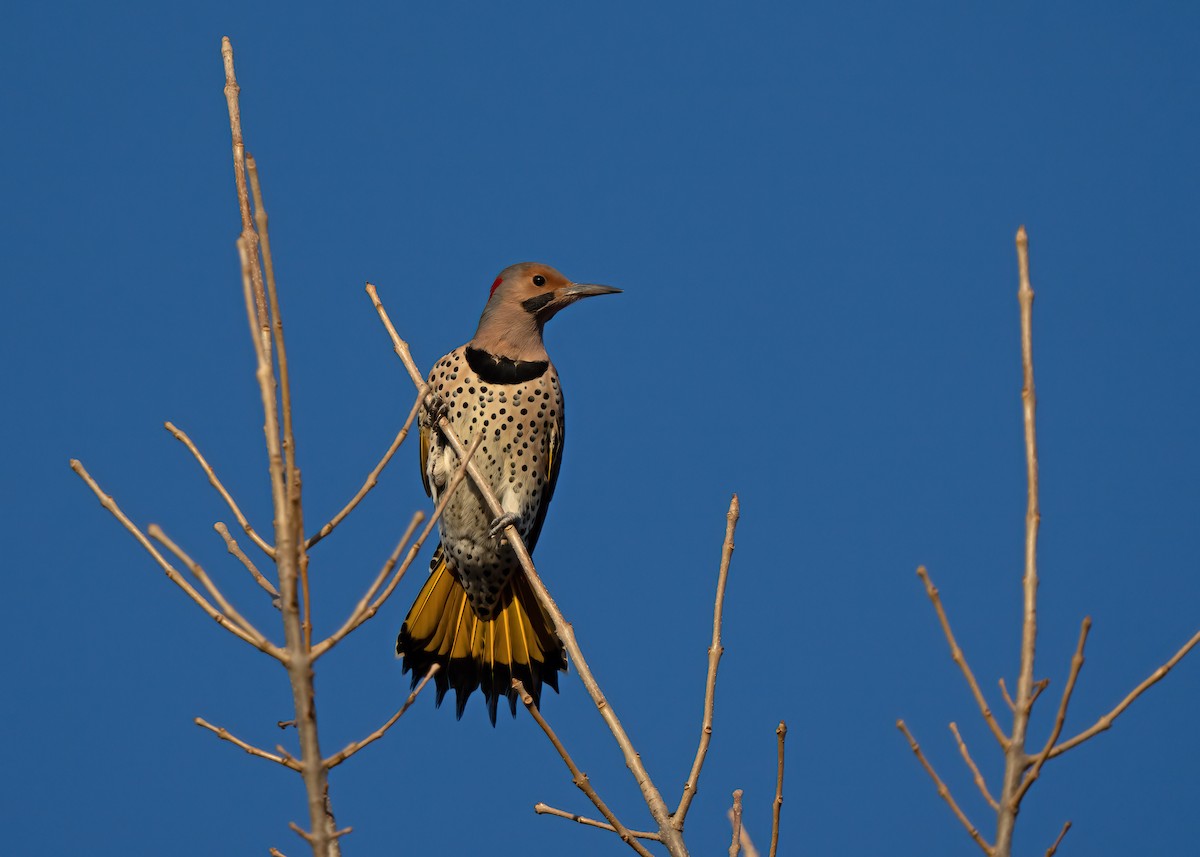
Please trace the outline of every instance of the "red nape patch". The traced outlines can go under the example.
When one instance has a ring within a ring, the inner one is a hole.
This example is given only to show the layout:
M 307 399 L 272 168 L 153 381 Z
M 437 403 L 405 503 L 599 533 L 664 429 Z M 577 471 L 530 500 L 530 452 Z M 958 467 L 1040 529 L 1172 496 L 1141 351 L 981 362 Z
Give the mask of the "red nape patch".
M 494 294 L 496 290 L 503 281 L 503 277 L 497 277 L 493 283 L 490 290 L 489 295 L 489 301 Z

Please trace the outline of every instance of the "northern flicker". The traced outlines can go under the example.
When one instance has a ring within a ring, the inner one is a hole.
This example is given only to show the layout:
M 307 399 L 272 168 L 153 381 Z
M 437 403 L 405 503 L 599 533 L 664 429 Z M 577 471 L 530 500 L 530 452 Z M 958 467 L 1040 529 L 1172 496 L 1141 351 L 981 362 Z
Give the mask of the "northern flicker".
M 573 283 L 551 266 L 523 262 L 505 269 L 495 280 L 473 339 L 440 359 L 429 374 L 434 409 L 444 413 L 466 447 L 482 432 L 484 437 L 473 459 L 497 496 L 506 514 L 495 521 L 470 478 L 464 481 L 450 499 L 439 522 L 441 541 L 431 561 L 431 572 L 402 625 L 395 648 L 414 684 L 437 662 L 436 701 L 440 705 L 449 687 L 455 687 L 457 716 L 461 718 L 469 694 L 481 686 L 493 726 L 499 697 L 506 696 L 515 717 L 517 696 L 510 686 L 512 678 L 520 679 L 536 702 L 544 681 L 557 691 L 558 671 L 566 669 L 566 655 L 549 618 L 536 599 L 503 532 L 508 522 L 516 525 L 530 553 L 536 546 L 558 476 L 564 443 L 564 409 L 558 376 L 543 344 L 543 327 L 558 311 L 581 298 L 621 291 L 607 286 Z M 427 492 L 437 501 L 460 463 L 427 411 L 419 419 L 421 474 Z

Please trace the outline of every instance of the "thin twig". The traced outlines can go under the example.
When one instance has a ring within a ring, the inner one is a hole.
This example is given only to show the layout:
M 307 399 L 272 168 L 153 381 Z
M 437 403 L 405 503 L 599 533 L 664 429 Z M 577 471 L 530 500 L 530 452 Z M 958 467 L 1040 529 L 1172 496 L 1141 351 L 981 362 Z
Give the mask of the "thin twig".
M 1060 833 L 1054 842 L 1047 851 L 1045 857 L 1053 857 L 1062 841 L 1072 825 L 1072 821 L 1066 821 Z
M 739 841 L 744 857 L 759 857 L 759 853 L 756 848 L 748 832 L 745 824 L 743 823 L 740 829 Z M 733 820 L 733 812 L 732 807 L 726 813 L 728 821 L 732 824 Z
M 737 789 L 732 792 L 733 802 L 731 812 L 732 839 L 728 851 L 729 857 L 737 857 L 740 850 L 741 842 L 742 816 L 742 804 L 743 790 Z
M 552 807 L 540 801 L 534 807 L 535 813 L 540 814 L 550 815 L 579 823 L 579 824 L 613 832 L 617 832 L 613 825 L 600 821 Z M 661 836 L 658 832 L 629 830 L 629 834 L 635 838 L 661 842 Z
M 523 703 L 531 715 L 542 729 L 570 771 L 574 783 L 596 807 L 612 827 L 619 837 L 642 857 L 653 857 L 638 840 L 618 819 L 595 790 L 586 774 L 579 769 L 558 737 L 540 712 L 533 698 L 518 679 L 512 679 L 512 685 L 521 697 Z
M 241 237 L 246 241 L 248 250 L 257 262 L 258 248 L 258 237 L 253 225 L 246 182 L 245 159 L 245 149 L 240 120 L 240 109 L 239 100 L 240 88 L 235 76 L 232 47 L 228 37 L 222 37 L 222 54 L 226 81 L 224 89 L 229 117 L 235 178 L 235 187 L 242 227 Z M 253 286 L 256 348 L 260 346 L 270 347 L 265 293 L 261 273 L 256 264 L 253 274 Z M 261 334 L 266 334 L 265 342 L 261 341 Z
M 917 574 L 924 584 L 927 595 L 933 604 L 950 649 L 952 658 L 963 674 L 986 722 L 1002 748 L 1007 748 L 1009 741 L 996 720 L 965 657 L 954 636 L 938 590 L 934 585 L 925 567 L 921 566 L 917 570 Z
M 214 470 L 187 434 L 168 420 L 163 427 L 169 432 L 189 450 L 200 466 L 211 484 L 226 502 L 242 529 L 259 548 L 270 557 L 275 557 L 275 549 L 262 538 L 249 522 L 234 499 L 216 475 Z
M 626 762 L 660 831 L 668 851 L 673 854 L 686 854 L 681 833 L 672 826 L 669 810 L 611 705 L 604 696 L 575 638 L 572 627 L 566 620 L 538 575 L 520 533 L 514 525 L 509 525 L 504 532 L 541 606 L 552 619 L 556 633 L 574 664 L 577 673 L 621 750 Z M 447 418 L 442 416 L 437 426 L 460 460 L 467 460 L 467 472 L 493 516 L 499 517 L 505 513 L 488 482 L 471 460 L 465 456 L 465 447 Z M 413 361 L 407 345 L 398 335 L 378 297 L 375 287 L 368 283 L 366 290 L 392 340 L 394 349 L 417 387 L 425 383 Z
M 276 848 L 271 847 L 268 852 L 271 857 L 287 857 L 283 853 Z
M 961 755 L 973 775 L 975 783 L 985 799 L 994 810 L 998 810 L 999 804 L 991 794 L 984 778 L 970 755 L 967 747 L 959 732 L 955 722 L 950 722 L 949 727 L 954 736 Z
M 309 538 L 305 545 L 306 549 L 310 549 L 327 536 L 342 522 L 378 483 L 378 478 L 408 435 L 412 424 L 424 402 L 428 392 L 428 387 L 423 385 L 403 425 L 381 459 L 368 475 L 362 487 L 338 513 L 316 533 Z
M 79 460 L 71 459 L 70 464 L 73 471 L 82 478 L 102 504 L 151 556 L 171 581 L 177 585 L 211 618 L 224 628 L 249 644 L 282 662 L 286 662 L 288 656 L 284 651 L 264 640 L 260 641 L 248 634 L 238 623 L 219 611 L 187 581 L 184 577 L 154 546 L 147 537 L 122 511 L 111 496 L 104 493 L 98 484 L 90 475 Z
M 920 747 L 903 720 L 897 720 L 897 727 L 906 737 L 912 750 L 920 763 L 935 784 L 938 793 L 944 800 L 978 846 L 990 857 L 995 853 L 993 847 L 989 845 L 955 801 L 951 793 L 924 755 Z
M 1072 738 L 1057 745 L 1050 751 L 1049 758 L 1053 758 L 1077 746 L 1111 727 L 1116 718 L 1147 690 L 1166 676 L 1200 641 L 1200 632 L 1198 632 L 1186 643 L 1165 663 L 1159 667 L 1133 690 L 1113 709 L 1101 717 L 1090 727 Z
M 1049 686 L 1050 681 L 1047 677 L 1034 683 L 1029 702 L 1031 709 L 1044 690 Z
M 403 704 L 393 716 L 380 727 L 362 740 L 350 743 L 342 750 L 325 760 L 326 769 L 332 769 L 368 745 L 381 738 L 400 719 L 413 703 L 428 682 L 440 668 L 440 664 L 433 664 L 419 683 L 408 696 Z
M 288 761 L 295 763 L 298 768 L 299 763 L 289 751 L 278 743 L 275 748 L 278 754 L 283 758 Z
M 1023 612 L 1020 660 L 1010 741 L 1005 748 L 1005 766 L 999 800 L 1000 806 L 997 817 L 996 850 L 1000 857 L 1009 857 L 1012 852 L 1012 843 L 1023 778 L 1028 762 L 1025 745 L 1029 719 L 1034 699 L 1034 677 L 1037 628 L 1037 592 L 1038 586 L 1037 545 L 1040 520 L 1038 459 L 1036 433 L 1036 393 L 1032 344 L 1032 308 L 1034 297 L 1029 274 L 1028 237 L 1022 225 L 1016 235 L 1019 277 L 1018 300 L 1020 311 L 1022 367 L 1022 401 L 1026 462 L 1027 490 L 1023 587 Z
M 167 536 L 158 524 L 151 524 L 147 529 L 147 534 L 162 544 L 184 564 L 210 595 L 224 614 L 239 625 L 255 642 L 260 649 L 265 645 L 271 645 L 260 631 L 234 608 L 200 565 Z
M 778 753 L 777 784 L 775 798 L 773 803 L 772 830 L 769 851 L 769 857 L 776 857 L 779 835 L 781 812 L 783 801 L 783 792 L 785 748 L 785 742 L 787 731 L 786 723 L 781 721 L 776 730 L 778 742 Z
M 706 678 L 704 704 L 700 737 L 693 764 L 677 808 L 672 815 L 672 822 L 677 830 L 682 830 L 688 810 L 696 794 L 698 781 L 711 740 L 716 680 L 719 662 L 722 656 L 721 631 L 724 599 L 730 564 L 734 548 L 734 537 L 740 513 L 739 501 L 736 493 L 731 499 L 727 515 L 727 525 L 721 553 L 714 606 L 712 637 L 708 653 L 708 669 Z
M 198 725 L 215 733 L 218 737 L 239 747 L 249 754 L 271 761 L 296 771 L 300 771 L 300 765 L 292 758 L 275 755 L 247 743 L 236 737 L 225 728 L 216 726 L 197 716 L 193 721 Z
M 1003 696 L 1004 700 L 1010 709 L 1015 711 L 1015 703 L 1012 699 L 1006 686 L 1004 678 L 1000 676 L 998 683 Z
M 246 167 L 254 203 L 255 220 L 270 315 L 269 320 L 273 338 L 278 369 L 278 387 L 280 399 L 280 415 L 282 422 L 282 449 L 284 457 L 284 474 L 288 502 L 296 519 L 293 524 L 298 537 L 303 535 L 302 507 L 300 502 L 301 476 L 296 464 L 296 443 L 293 428 L 289 368 L 283 332 L 283 328 L 268 231 L 268 217 L 265 207 L 255 159 L 247 153 Z M 312 626 L 308 571 L 307 547 L 299 551 L 298 568 L 302 597 L 302 631 L 306 647 L 311 647 Z
M 1055 744 L 1061 735 L 1071 697 L 1079 674 L 1084 662 L 1084 649 L 1091 626 L 1091 617 L 1085 617 L 1082 622 L 1077 647 L 1073 656 L 1068 676 L 1056 715 L 1053 729 L 1043 748 L 1034 759 L 1013 797 L 1018 804 L 1039 775 Z
M 279 594 L 275 586 L 264 576 L 250 559 L 241 549 L 223 522 L 218 522 L 213 525 L 217 533 L 221 535 L 226 544 L 228 552 L 238 559 L 250 573 L 259 586 L 274 598 L 278 600 Z

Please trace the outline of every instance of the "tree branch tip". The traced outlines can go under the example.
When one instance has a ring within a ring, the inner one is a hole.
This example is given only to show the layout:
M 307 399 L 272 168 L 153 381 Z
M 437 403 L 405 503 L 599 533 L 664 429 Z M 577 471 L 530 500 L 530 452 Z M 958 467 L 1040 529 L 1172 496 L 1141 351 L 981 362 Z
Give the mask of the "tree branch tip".
M 528 693 L 523 684 L 519 679 L 514 678 L 512 681 L 512 686 L 519 694 L 524 705 L 528 707 L 532 707 L 534 703 L 532 696 Z M 437 667 L 436 663 L 433 667 Z
M 1027 246 L 1028 240 L 1027 232 L 1025 227 L 1022 223 L 1019 227 L 1016 234 L 1016 242 L 1019 247 Z
M 786 736 L 788 729 L 785 721 L 781 720 L 775 731 L 777 735 L 781 737 Z
M 313 836 L 294 822 L 290 821 L 287 826 L 307 841 L 311 843 L 313 840 Z

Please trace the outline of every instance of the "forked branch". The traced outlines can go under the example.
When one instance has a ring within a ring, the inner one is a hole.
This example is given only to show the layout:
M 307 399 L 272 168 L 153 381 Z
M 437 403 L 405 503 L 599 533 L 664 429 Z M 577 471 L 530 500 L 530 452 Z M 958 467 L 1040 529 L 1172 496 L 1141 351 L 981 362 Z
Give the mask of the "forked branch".
M 524 705 L 550 741 L 571 773 L 573 782 L 597 808 L 620 838 L 642 857 L 653 857 L 638 840 L 619 820 L 595 790 L 586 774 L 579 769 L 562 743 L 540 712 L 533 698 L 518 679 L 513 679 L 512 685 L 517 691 Z

